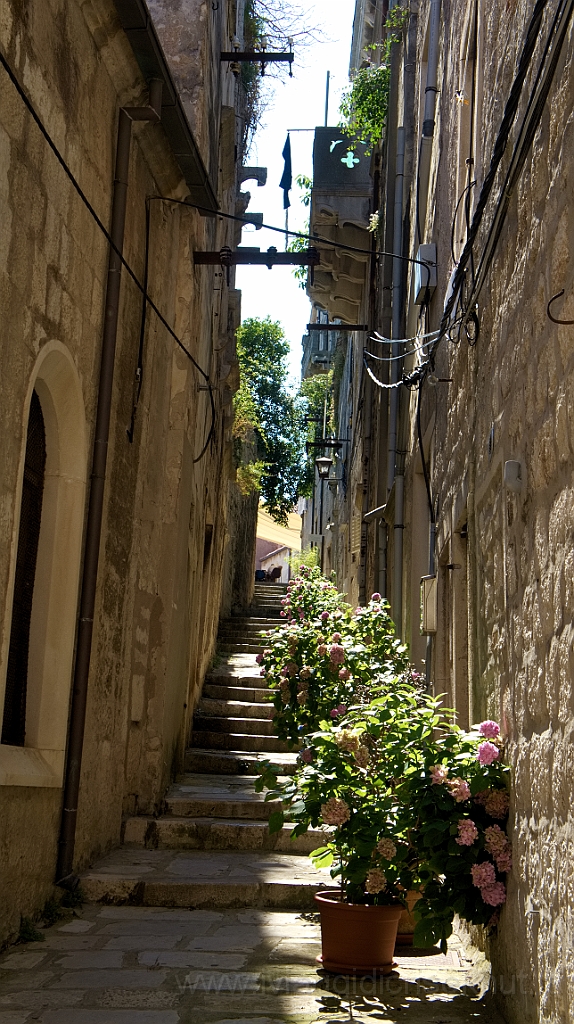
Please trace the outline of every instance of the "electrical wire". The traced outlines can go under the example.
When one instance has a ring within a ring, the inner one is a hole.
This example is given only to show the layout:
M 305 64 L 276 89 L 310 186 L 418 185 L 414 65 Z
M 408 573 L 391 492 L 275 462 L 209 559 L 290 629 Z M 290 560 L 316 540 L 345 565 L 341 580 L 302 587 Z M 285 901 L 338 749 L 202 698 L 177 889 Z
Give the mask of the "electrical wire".
M 416 415 L 417 433 L 424 479 L 429 509 L 430 523 L 435 525 L 435 515 L 428 469 L 425 456 L 421 423 L 422 380 L 421 385 L 418 390 Z
M 386 344 L 390 345 L 399 344 L 408 344 L 425 338 L 436 337 L 440 332 L 436 330 L 431 332 L 410 338 L 394 339 L 390 339 L 380 335 L 375 332 L 369 337 L 369 341 L 375 341 L 381 344 Z
M 145 204 L 146 215 L 144 272 L 144 290 L 142 294 L 142 305 L 138 354 L 138 361 L 136 371 L 134 404 L 133 406 L 130 427 L 127 431 L 128 440 L 132 443 L 134 434 L 135 422 L 143 381 L 143 369 L 146 325 L 147 321 L 147 301 L 149 274 L 150 228 L 151 215 L 150 204 L 152 199 L 157 199 L 161 197 L 147 197 Z M 194 464 L 199 462 L 205 453 L 214 434 L 216 418 L 216 411 L 213 396 L 213 386 L 208 379 L 206 384 L 209 395 L 211 407 L 211 421 L 206 441 L 198 457 L 193 459 Z M 163 198 L 166 202 L 171 201 Z
M 464 275 L 485 211 L 487 203 L 493 189 L 497 172 L 507 146 L 511 129 L 516 117 L 522 90 L 533 56 L 540 29 L 541 22 L 549 0 L 537 0 L 530 20 L 515 76 L 505 108 L 493 151 L 489 168 L 483 183 L 471 225 L 453 280 L 451 294 L 445 306 L 440 325 L 440 336 L 437 340 L 437 346 L 446 332 L 451 314 L 458 299 L 458 295 L 463 283 Z
M 347 252 L 353 252 L 363 255 L 386 257 L 391 257 L 424 267 L 429 275 L 431 267 L 438 267 L 438 264 L 432 261 L 426 261 L 382 250 L 361 248 L 316 235 L 290 230 L 286 231 L 284 227 L 262 223 L 258 227 L 281 234 L 329 246 L 335 249 L 341 249 Z M 211 210 L 189 200 L 181 200 L 169 199 L 168 201 L 195 209 L 207 216 L 218 217 L 253 226 L 253 222 L 249 218 L 218 211 Z M 149 198 L 163 199 L 163 196 L 153 196 Z
M 0 62 L 10 80 L 43 137 L 59 163 L 71 184 L 110 246 L 117 256 L 128 275 L 141 293 L 145 303 L 151 308 L 168 333 L 201 375 L 208 385 L 212 408 L 212 415 L 215 416 L 215 408 L 212 392 L 212 384 L 209 376 L 199 364 L 171 327 L 166 319 L 151 298 L 133 270 L 117 246 L 62 155 L 36 111 L 34 106 L 19 82 L 2 51 L 0 49 Z M 203 455 L 207 449 L 207 442 L 198 458 L 194 462 L 198 461 Z
M 388 363 L 397 361 L 428 348 L 434 343 L 432 342 L 428 342 L 395 356 L 379 356 L 364 348 L 364 354 L 379 362 L 383 362 Z
M 461 203 L 467 194 L 470 195 L 470 189 L 477 184 L 475 180 L 467 184 L 461 193 L 456 205 L 451 228 L 451 254 L 454 265 L 457 262 L 454 247 L 456 224 L 458 213 Z M 467 208 L 466 213 L 468 217 L 468 207 L 466 203 Z M 467 232 L 468 230 L 468 219 L 467 221 Z
M 552 83 L 571 16 L 574 10 L 574 0 L 567 0 L 558 5 L 546 43 L 515 146 L 511 158 L 494 215 L 482 253 L 469 306 L 474 306 L 480 294 L 500 237 L 512 195 L 532 144 Z M 547 67 L 545 67 L 548 54 L 554 41 L 555 45 Z
M 427 372 L 428 364 L 421 364 L 417 367 L 408 375 L 403 375 L 403 378 L 393 383 L 386 383 L 379 380 L 374 374 L 368 364 L 365 357 L 365 353 L 363 353 L 363 365 L 369 376 L 378 387 L 385 390 L 392 390 L 402 386 L 409 388 L 418 387 L 421 381 Z

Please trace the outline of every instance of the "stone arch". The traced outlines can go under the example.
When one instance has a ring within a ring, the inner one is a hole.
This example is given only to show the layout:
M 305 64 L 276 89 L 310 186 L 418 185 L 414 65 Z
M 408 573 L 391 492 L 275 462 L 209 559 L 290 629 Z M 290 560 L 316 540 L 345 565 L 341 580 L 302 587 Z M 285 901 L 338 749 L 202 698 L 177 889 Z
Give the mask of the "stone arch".
M 25 744 L 23 748 L 0 746 L 0 782 L 7 784 L 58 786 L 62 783 L 73 660 L 86 486 L 87 449 L 86 422 L 81 384 L 72 356 L 64 345 L 56 340 L 43 345 L 31 374 L 23 407 L 23 447 L 21 455 L 12 545 L 10 590 L 13 596 L 15 564 L 20 518 L 24 453 L 31 400 L 35 390 L 41 404 L 46 440 L 46 461 L 42 511 L 30 625 Z M 5 640 L 2 652 L 0 678 L 0 706 L 3 700 L 9 642 Z M 12 599 L 7 610 L 8 627 L 3 636 L 9 638 L 12 607 Z

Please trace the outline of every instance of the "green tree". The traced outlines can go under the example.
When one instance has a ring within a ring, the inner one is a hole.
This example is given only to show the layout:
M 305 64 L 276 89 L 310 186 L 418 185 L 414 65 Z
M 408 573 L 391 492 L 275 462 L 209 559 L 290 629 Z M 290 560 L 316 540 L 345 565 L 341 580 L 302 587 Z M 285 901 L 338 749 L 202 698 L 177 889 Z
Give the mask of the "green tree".
M 313 184 L 312 179 L 306 175 L 301 174 L 296 176 L 295 181 L 301 192 L 300 201 L 305 207 L 309 208 L 311 204 L 311 196 Z M 287 245 L 287 251 L 292 252 L 306 252 L 311 244 L 307 238 L 293 237 Z M 299 283 L 299 287 L 305 290 L 307 282 L 308 270 L 307 266 L 298 266 L 292 270 L 293 275 Z M 307 218 L 302 232 L 308 235 L 310 231 L 310 218 Z
M 280 323 L 267 319 L 252 318 L 245 320 L 237 332 L 237 347 L 242 384 L 235 402 L 236 422 L 247 421 L 254 434 L 256 446 L 256 461 L 263 466 L 259 483 L 261 497 L 272 517 L 281 525 L 286 525 L 288 513 L 292 510 L 306 483 L 305 431 L 304 424 L 305 407 L 297 395 L 293 395 L 287 388 L 289 346 Z

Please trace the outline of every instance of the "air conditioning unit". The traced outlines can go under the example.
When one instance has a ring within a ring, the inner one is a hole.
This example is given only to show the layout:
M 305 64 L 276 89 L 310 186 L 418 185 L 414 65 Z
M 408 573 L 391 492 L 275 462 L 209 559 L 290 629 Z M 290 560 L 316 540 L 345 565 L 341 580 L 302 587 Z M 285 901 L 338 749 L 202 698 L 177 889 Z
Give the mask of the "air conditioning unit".
M 421 245 L 418 250 L 415 257 L 419 262 L 414 264 L 414 302 L 419 305 L 431 298 L 437 285 L 437 273 L 436 262 L 437 256 L 435 243 Z M 428 267 L 423 264 L 428 264 Z

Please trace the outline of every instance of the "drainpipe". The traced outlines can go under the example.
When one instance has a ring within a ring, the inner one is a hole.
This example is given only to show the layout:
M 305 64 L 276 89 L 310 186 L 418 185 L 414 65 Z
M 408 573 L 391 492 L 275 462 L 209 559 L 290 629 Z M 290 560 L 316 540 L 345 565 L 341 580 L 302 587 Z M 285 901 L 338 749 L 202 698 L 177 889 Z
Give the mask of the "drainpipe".
M 73 887 L 77 882 L 72 873 L 75 841 L 88 686 L 102 521 L 119 307 L 123 245 L 127 200 L 131 130 L 133 120 L 155 122 L 161 120 L 162 80 L 152 80 L 149 84 L 149 106 L 120 108 L 119 115 L 112 211 L 110 233 L 115 249 L 110 246 L 96 420 L 92 457 L 91 482 L 85 537 L 84 556 L 78 621 L 76 650 L 64 784 L 63 808 L 60 833 L 56 881 L 66 887 Z
M 387 476 L 387 496 L 395 484 L 394 540 L 393 563 L 392 616 L 400 636 L 402 628 L 402 560 L 403 538 L 403 490 L 404 476 L 396 474 L 399 401 L 399 390 L 396 386 L 390 391 Z M 405 129 L 403 125 L 397 129 L 393 242 L 393 252 L 398 255 L 393 259 L 392 296 L 392 338 L 397 339 L 401 337 L 402 304 L 403 262 L 399 257 L 403 248 L 403 195 L 405 144 Z M 396 357 L 401 355 L 401 345 L 399 341 L 393 341 L 391 352 L 394 359 L 391 370 L 391 383 L 395 383 L 400 379 L 402 359 Z
M 423 243 L 427 210 L 431 160 L 434 134 L 438 71 L 441 0 L 431 0 L 429 20 L 429 36 L 427 74 L 427 82 L 425 90 L 425 100 L 419 160 L 417 192 L 417 232 L 419 244 Z

